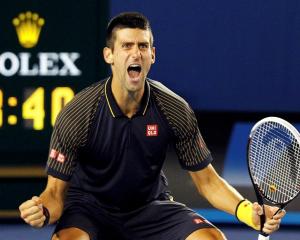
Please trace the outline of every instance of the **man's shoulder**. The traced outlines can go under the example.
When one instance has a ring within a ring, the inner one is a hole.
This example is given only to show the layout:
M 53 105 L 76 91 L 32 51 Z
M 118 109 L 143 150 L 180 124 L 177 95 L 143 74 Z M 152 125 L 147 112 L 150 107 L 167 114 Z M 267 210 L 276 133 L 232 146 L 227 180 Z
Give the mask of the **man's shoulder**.
M 85 118 L 84 117 L 94 113 L 97 106 L 97 103 L 99 103 L 101 98 L 104 94 L 104 88 L 106 80 L 106 79 L 99 81 L 83 89 L 75 95 L 73 99 L 63 108 L 58 117 L 58 121 L 61 121 L 65 119 L 69 119 L 71 121 L 81 121 Z
M 80 91 L 75 95 L 75 98 L 81 97 L 84 98 L 92 97 L 92 95 L 99 93 L 97 94 L 101 94 L 100 95 L 104 93 L 104 88 L 107 78 L 106 78 L 92 84 L 86 87 Z
M 159 81 L 150 79 L 147 79 L 148 84 L 149 82 L 150 88 L 151 90 L 154 94 L 160 101 L 172 104 L 178 104 L 183 106 L 181 107 L 187 107 L 189 106 L 185 99 L 183 98 L 167 87 Z
M 161 83 L 157 81 L 152 80 L 148 79 L 152 95 L 160 109 L 167 117 L 168 121 L 172 126 L 172 127 L 176 129 L 179 135 L 185 135 L 186 132 L 194 129 L 195 116 L 193 111 L 189 104 L 180 96 L 165 86 Z
M 78 92 L 71 101 L 69 105 L 71 106 L 69 107 L 80 107 L 83 105 L 87 105 L 91 104 L 96 101 L 103 95 L 104 95 L 104 89 L 105 83 L 107 79 L 103 79 L 103 80 L 96 82 Z

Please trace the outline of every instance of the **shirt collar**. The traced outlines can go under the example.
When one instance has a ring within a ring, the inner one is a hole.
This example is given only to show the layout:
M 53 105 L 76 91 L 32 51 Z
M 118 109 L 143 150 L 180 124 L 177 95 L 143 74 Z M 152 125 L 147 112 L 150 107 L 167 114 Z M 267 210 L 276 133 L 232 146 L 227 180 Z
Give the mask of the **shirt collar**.
M 105 83 L 105 97 L 110 111 L 113 117 L 120 117 L 124 116 L 124 115 L 117 103 L 113 95 L 111 87 L 112 79 L 112 77 L 111 77 L 107 79 Z M 150 95 L 150 88 L 148 80 L 146 78 L 145 85 L 145 89 L 141 102 L 140 106 L 138 110 L 135 115 L 145 115 L 149 103 Z

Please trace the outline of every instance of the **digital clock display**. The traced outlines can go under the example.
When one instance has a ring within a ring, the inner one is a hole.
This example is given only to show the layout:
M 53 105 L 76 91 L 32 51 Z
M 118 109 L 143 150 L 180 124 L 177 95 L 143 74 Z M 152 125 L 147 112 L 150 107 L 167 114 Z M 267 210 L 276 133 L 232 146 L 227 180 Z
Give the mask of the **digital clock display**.
M 104 45 L 106 24 L 108 20 L 108 1 L 96 0 L 87 1 L 79 0 L 75 4 L 71 1 L 60 1 L 56 0 L 43 2 L 33 0 L 23 1 L 13 0 L 5 3 L 5 7 L 0 9 L 0 97 L 0 160 L 2 164 L 11 165 L 19 164 L 24 165 L 40 164 L 44 165 L 47 158 L 49 144 L 52 130 L 57 116 L 63 107 L 82 89 L 107 76 L 108 68 L 102 59 L 102 49 Z

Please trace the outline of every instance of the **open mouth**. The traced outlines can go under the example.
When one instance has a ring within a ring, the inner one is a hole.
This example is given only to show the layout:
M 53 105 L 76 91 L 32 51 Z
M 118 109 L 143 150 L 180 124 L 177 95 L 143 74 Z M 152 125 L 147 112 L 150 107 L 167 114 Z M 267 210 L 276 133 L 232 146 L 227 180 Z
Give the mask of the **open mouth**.
M 140 74 L 141 70 L 141 66 L 138 64 L 132 64 L 128 67 L 127 71 L 129 75 L 130 78 L 137 78 Z

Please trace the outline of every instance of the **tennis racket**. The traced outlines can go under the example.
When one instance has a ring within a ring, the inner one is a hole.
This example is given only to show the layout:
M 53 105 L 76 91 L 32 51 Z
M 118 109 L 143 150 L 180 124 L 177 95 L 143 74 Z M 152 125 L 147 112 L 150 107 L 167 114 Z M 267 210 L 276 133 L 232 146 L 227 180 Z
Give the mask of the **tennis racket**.
M 254 125 L 250 133 L 247 152 L 248 168 L 249 172 L 255 191 L 258 203 L 262 206 L 265 200 L 279 207 L 278 212 L 286 207 L 289 202 L 296 198 L 300 190 L 300 136 L 296 128 L 286 121 L 277 117 L 268 117 L 261 120 Z M 265 213 L 261 217 L 261 228 L 258 240 L 268 240 L 269 236 L 262 231 L 265 220 Z

